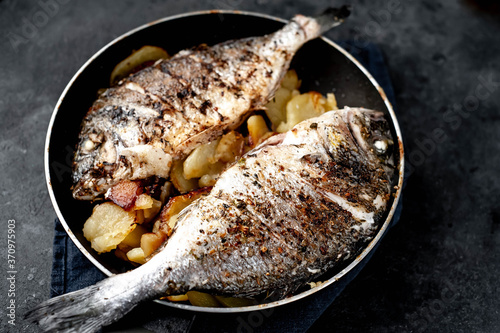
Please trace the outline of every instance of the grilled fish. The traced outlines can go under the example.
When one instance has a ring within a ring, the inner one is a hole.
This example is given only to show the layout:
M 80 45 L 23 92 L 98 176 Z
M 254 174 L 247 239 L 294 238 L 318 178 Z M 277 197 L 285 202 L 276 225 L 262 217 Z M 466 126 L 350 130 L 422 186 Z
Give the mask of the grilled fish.
M 75 327 L 84 332 L 90 332 L 115 321 L 133 308 L 138 302 L 164 295 L 182 294 L 190 290 L 206 291 L 214 294 L 247 296 L 276 291 L 283 296 L 296 290 L 303 284 L 316 278 L 334 266 L 357 255 L 363 244 L 373 237 L 379 227 L 391 193 L 391 181 L 394 170 L 389 127 L 382 113 L 364 109 L 346 108 L 328 112 L 319 117 L 301 122 L 289 132 L 272 137 L 246 154 L 220 176 L 209 195 L 196 200 L 181 212 L 172 236 L 157 251 L 147 263 L 130 272 L 108 278 L 91 287 L 46 301 L 30 313 L 28 318 L 35 320 L 46 330 Z
M 270 35 L 230 41 L 210 47 L 203 45 L 193 49 L 181 51 L 169 60 L 162 60 L 121 81 L 118 85 L 108 89 L 98 97 L 84 118 L 73 163 L 73 195 L 76 199 L 93 200 L 122 180 L 145 179 L 154 176 L 168 179 L 172 160 L 183 158 L 198 146 L 220 136 L 224 130 L 237 127 L 252 110 L 261 109 L 271 99 L 288 67 L 294 54 L 303 44 L 341 22 L 350 12 L 345 6 L 340 9 L 330 9 L 315 19 L 298 15 L 280 30 Z

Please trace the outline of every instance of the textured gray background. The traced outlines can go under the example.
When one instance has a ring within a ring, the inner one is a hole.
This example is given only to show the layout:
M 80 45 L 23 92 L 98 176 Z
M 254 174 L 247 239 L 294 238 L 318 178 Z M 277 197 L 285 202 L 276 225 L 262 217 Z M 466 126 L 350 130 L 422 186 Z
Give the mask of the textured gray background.
M 385 54 L 396 93 L 397 111 L 412 169 L 404 194 L 404 211 L 399 225 L 392 229 L 369 264 L 325 313 L 313 330 L 393 332 L 433 331 L 448 332 L 500 332 L 499 274 L 500 270 L 500 182 L 499 178 L 500 152 L 500 17 L 497 5 L 487 5 L 484 11 L 467 1 L 414 1 L 378 0 L 374 1 L 352 1 L 356 9 L 346 25 L 327 34 L 332 39 L 354 39 L 377 43 Z M 216 8 L 249 10 L 289 18 L 296 13 L 315 14 L 335 1 L 310 1 L 271 0 L 156 1 L 0 0 L 0 208 L 0 331 L 38 332 L 37 328 L 23 321 L 21 317 L 27 309 L 49 296 L 54 212 L 46 189 L 43 166 L 44 141 L 51 112 L 64 87 L 78 69 L 89 57 L 114 38 L 135 27 L 159 18 L 189 11 Z M 16 288 L 17 316 L 15 329 L 7 324 L 7 223 L 9 219 L 16 219 Z M 43 5 L 56 2 L 58 7 Z

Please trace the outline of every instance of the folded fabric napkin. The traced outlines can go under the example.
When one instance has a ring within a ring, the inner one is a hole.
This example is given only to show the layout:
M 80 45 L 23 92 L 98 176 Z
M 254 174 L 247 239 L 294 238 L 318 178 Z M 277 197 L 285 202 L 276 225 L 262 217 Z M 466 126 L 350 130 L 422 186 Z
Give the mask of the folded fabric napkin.
M 369 260 L 374 251 L 372 251 L 366 259 L 336 283 L 310 296 L 287 305 L 248 313 L 226 314 L 200 313 L 176 309 L 152 302 L 141 304 L 117 323 L 107 327 L 104 331 L 118 331 L 141 332 L 147 331 L 160 332 L 299 332 L 306 332 Z M 81 253 L 68 237 L 60 222 L 56 218 L 51 289 L 51 297 L 60 295 L 92 285 L 106 277 Z M 383 88 L 390 102 L 395 106 L 394 95 L 391 82 L 383 56 L 379 48 L 375 44 L 347 41 L 337 43 L 352 54 L 372 75 Z M 393 226 L 399 219 L 402 206 L 401 199 L 391 223 Z

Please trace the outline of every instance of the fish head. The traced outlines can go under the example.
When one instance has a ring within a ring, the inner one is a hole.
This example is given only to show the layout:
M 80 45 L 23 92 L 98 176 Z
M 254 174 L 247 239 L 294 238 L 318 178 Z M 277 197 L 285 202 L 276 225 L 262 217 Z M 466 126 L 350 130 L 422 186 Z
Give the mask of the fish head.
M 345 108 L 342 115 L 346 125 L 355 144 L 360 152 L 367 157 L 372 158 L 376 158 L 381 164 L 392 164 L 392 155 L 394 142 L 390 130 L 389 124 L 383 112 L 361 108 Z

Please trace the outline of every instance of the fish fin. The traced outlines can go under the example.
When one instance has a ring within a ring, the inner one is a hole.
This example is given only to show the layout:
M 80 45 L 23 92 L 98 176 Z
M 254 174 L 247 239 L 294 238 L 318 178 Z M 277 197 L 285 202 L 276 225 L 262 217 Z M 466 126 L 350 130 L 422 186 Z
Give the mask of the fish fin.
M 334 27 L 343 23 L 345 19 L 350 15 L 351 11 L 351 5 L 344 5 L 339 8 L 330 8 L 326 9 L 323 13 L 314 18 L 320 26 L 320 34 L 321 34 Z
M 48 332 L 64 330 L 66 332 L 96 332 L 102 327 L 110 324 L 116 321 L 134 308 L 137 303 L 144 299 L 144 293 L 140 292 L 132 283 L 126 283 L 132 281 L 125 273 L 103 280 L 96 284 L 83 289 L 50 299 L 40 304 L 31 310 L 25 315 L 25 319 L 38 324 L 43 331 Z

